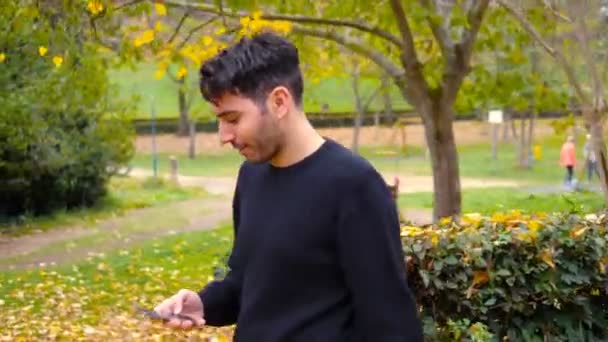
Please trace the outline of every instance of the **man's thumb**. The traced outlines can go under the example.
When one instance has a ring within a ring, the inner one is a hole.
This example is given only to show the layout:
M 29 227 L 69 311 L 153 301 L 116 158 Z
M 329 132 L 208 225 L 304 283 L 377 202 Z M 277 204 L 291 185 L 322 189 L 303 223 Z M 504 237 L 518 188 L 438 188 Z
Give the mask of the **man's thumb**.
M 183 303 L 186 299 L 187 298 L 183 295 L 178 295 L 180 296 L 177 296 L 176 300 L 173 306 L 173 314 L 176 315 L 180 313 L 182 311 Z

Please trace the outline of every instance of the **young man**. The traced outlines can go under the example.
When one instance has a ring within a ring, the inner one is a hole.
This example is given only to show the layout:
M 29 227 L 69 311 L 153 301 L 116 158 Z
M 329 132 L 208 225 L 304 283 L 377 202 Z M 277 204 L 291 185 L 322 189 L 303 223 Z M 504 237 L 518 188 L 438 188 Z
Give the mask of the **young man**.
M 219 121 L 219 135 L 222 143 L 229 143 L 247 159 L 240 168 L 233 203 L 235 240 L 229 263 L 230 271 L 224 279 L 212 282 L 198 292 L 183 290 L 159 304 L 154 310 L 162 314 L 180 314 L 191 319 L 174 318 L 166 324 L 178 328 L 207 325 L 219 326 L 236 324 L 236 341 L 422 341 L 422 331 L 414 301 L 407 284 L 396 208 L 383 179 L 369 163 L 332 140 L 321 137 L 310 124 L 302 110 L 303 85 L 297 49 L 282 37 L 269 33 L 262 33 L 252 38 L 246 38 L 202 65 L 200 86 L 203 97 L 212 104 Z

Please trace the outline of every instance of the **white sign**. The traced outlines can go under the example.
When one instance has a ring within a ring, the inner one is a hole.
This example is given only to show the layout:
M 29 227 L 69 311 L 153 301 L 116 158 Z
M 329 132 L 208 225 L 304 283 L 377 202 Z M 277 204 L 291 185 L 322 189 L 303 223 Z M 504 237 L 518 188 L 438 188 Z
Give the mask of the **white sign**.
M 488 120 L 490 123 L 497 124 L 501 124 L 503 121 L 503 111 L 501 110 L 490 110 L 489 112 L 489 116 Z

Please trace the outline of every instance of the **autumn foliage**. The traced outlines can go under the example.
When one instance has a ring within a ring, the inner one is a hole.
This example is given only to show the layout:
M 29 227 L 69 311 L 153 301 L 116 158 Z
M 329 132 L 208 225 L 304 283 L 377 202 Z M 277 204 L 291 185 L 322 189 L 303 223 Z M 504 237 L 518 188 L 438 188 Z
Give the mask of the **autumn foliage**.
M 457 340 L 483 330 L 502 340 L 506 335 L 509 341 L 538 340 L 563 340 L 578 341 L 603 339 L 607 337 L 606 268 L 608 262 L 607 237 L 608 214 L 580 216 L 573 214 L 523 214 L 517 211 L 497 213 L 490 217 L 473 214 L 466 215 L 458 222 L 446 219 L 432 227 L 403 226 L 402 233 L 404 250 L 408 258 L 409 283 L 414 291 L 424 319 L 426 335 L 431 340 Z

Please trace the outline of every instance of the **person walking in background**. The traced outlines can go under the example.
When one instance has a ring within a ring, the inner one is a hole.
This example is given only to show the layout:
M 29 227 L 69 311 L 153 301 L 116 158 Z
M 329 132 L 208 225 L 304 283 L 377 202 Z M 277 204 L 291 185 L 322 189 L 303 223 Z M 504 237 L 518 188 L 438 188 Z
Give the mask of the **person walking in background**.
M 594 172 L 599 178 L 599 174 L 597 168 L 597 160 L 596 155 L 594 151 L 590 134 L 587 134 L 586 139 L 583 150 L 584 157 L 585 161 L 585 165 L 587 173 L 587 178 L 590 183 L 593 177 Z
M 568 188 L 572 186 L 573 180 L 574 169 L 576 162 L 576 151 L 574 143 L 574 136 L 568 136 L 567 140 L 562 146 L 560 154 L 560 165 L 566 168 L 566 175 L 565 184 Z

